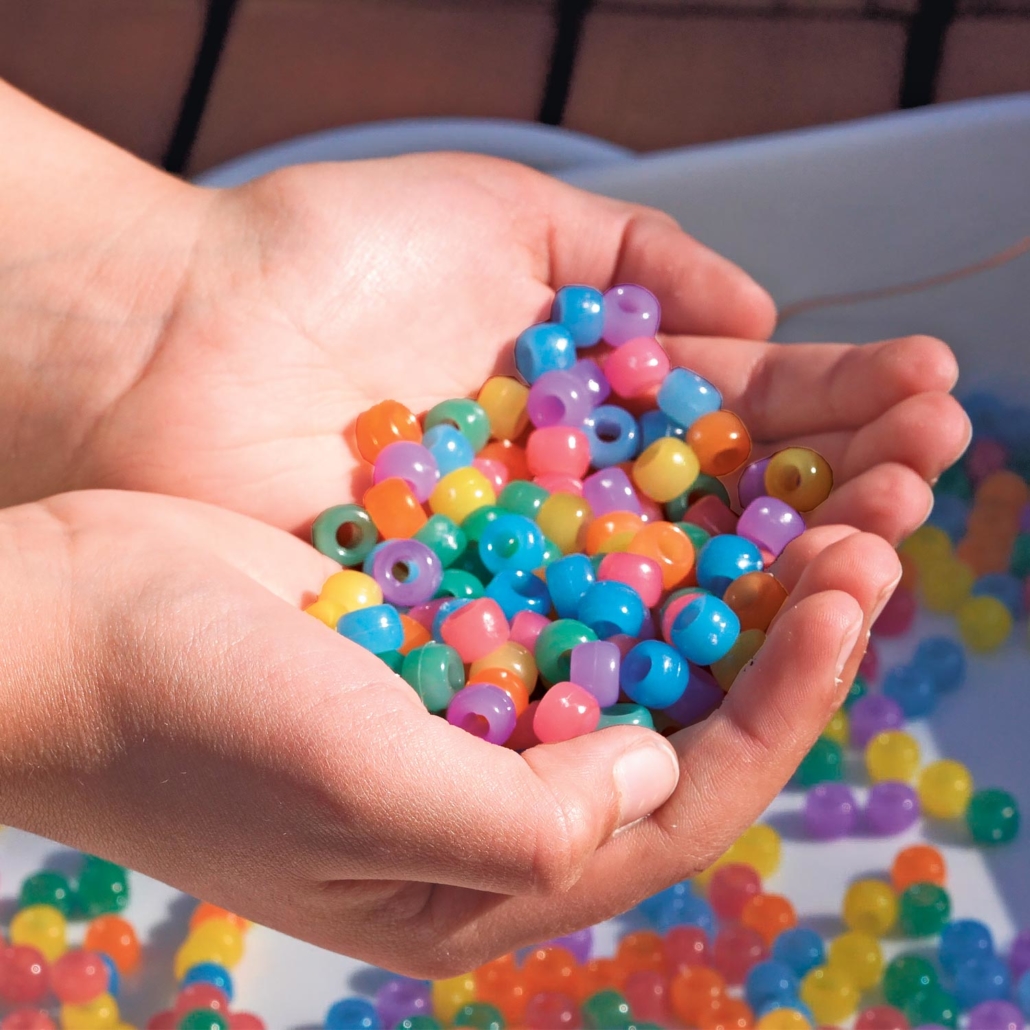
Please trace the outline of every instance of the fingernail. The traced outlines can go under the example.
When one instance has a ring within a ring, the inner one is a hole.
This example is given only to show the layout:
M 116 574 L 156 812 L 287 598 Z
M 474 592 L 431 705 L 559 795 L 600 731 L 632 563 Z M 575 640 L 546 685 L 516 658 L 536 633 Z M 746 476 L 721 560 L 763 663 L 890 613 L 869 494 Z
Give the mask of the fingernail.
M 668 799 L 675 790 L 679 777 L 679 764 L 674 751 L 670 745 L 656 741 L 627 752 L 618 759 L 614 768 L 615 783 L 620 797 L 619 828 L 624 827 L 650 814 Z
M 903 571 L 899 571 L 897 575 L 880 593 L 870 618 L 870 625 L 874 624 L 893 594 L 900 582 L 903 575 Z
M 841 646 L 836 666 L 835 675 L 838 681 L 847 663 L 853 654 L 862 630 L 863 621 L 860 615 L 848 627 L 842 639 Z

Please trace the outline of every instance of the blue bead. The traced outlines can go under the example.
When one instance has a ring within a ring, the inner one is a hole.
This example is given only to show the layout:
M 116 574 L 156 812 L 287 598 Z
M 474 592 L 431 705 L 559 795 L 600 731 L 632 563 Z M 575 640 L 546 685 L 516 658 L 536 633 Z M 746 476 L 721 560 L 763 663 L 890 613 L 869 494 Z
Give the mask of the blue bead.
M 120 994 L 120 979 L 117 967 L 109 955 L 102 952 L 97 952 L 100 958 L 108 970 L 108 980 L 107 993 L 117 999 Z
M 999 425 L 1004 421 L 1004 406 L 995 395 L 984 392 L 977 392 L 968 395 L 961 399 L 961 403 L 972 423 L 974 431 L 977 436 L 985 435 L 994 436 Z
M 588 438 L 592 465 L 596 468 L 603 468 L 631 460 L 638 454 L 640 437 L 638 424 L 631 414 L 621 407 L 610 405 L 600 405 L 583 423 L 582 428 Z
M 552 305 L 551 320 L 565 327 L 571 335 L 576 348 L 585 348 L 593 346 L 600 341 L 603 329 L 604 318 L 602 305 L 603 295 L 600 291 L 592 287 L 579 285 L 567 285 L 557 291 Z
M 933 510 L 928 518 L 928 523 L 944 530 L 956 545 L 965 536 L 970 508 L 969 503 L 953 494 L 942 493 L 934 496 Z
M 1010 573 L 989 573 L 978 578 L 971 589 L 974 596 L 991 596 L 999 600 L 1008 608 L 1014 619 L 1019 620 L 1024 616 L 1024 585 L 1022 581 Z
M 459 468 L 470 466 L 475 456 L 472 444 L 459 430 L 450 424 L 442 423 L 427 430 L 423 437 L 422 443 L 431 453 L 436 461 L 441 477 Z
M 375 558 L 378 552 L 386 545 L 387 541 L 381 541 L 374 546 L 362 563 L 362 572 L 367 575 L 372 576 L 373 567 Z
M 324 1030 L 381 1030 L 381 1023 L 375 1006 L 364 998 L 352 997 L 335 1002 L 329 1009 L 324 1022 Z
M 519 611 L 530 611 L 546 615 L 551 609 L 551 599 L 546 584 L 537 576 L 530 572 L 511 570 L 505 570 L 496 574 L 486 587 L 486 595 L 494 599 L 501 608 L 508 620 L 512 620 Z
M 718 411 L 722 405 L 722 397 L 719 391 L 709 382 L 695 373 L 683 368 L 673 368 L 666 377 L 658 391 L 657 398 L 658 408 L 676 422 L 688 429 L 702 415 Z
M 1022 975 L 1017 983 L 1014 993 L 1014 998 L 1026 1017 L 1030 1020 L 1030 971 L 1026 971 Z
M 666 643 L 653 640 L 645 640 L 633 646 L 623 659 L 620 668 L 620 687 L 633 701 L 652 709 L 669 707 L 682 697 L 687 685 L 688 675 L 687 663 L 675 649 Z
M 654 722 L 650 711 L 645 707 L 639 704 L 618 703 L 601 709 L 601 714 L 596 729 L 600 730 L 614 725 L 630 725 L 640 726 L 654 730 Z
M 561 558 L 546 567 L 546 582 L 556 613 L 560 619 L 575 619 L 578 611 L 580 602 L 587 590 L 596 580 L 596 571 L 592 559 L 584 554 L 572 554 Z
M 516 514 L 504 514 L 493 521 L 484 529 L 478 544 L 479 554 L 484 566 L 493 574 L 505 570 L 532 572 L 542 565 L 544 553 L 544 537 L 537 524 L 525 516 Z
M 396 608 L 388 604 L 379 604 L 342 615 L 337 624 L 337 632 L 374 654 L 378 654 L 399 649 L 404 642 L 404 631 Z
M 796 927 L 784 931 L 777 936 L 772 947 L 772 957 L 790 968 L 800 978 L 812 969 L 825 964 L 825 949 L 823 941 L 819 934 L 813 930 L 803 927 Z
M 931 713 L 937 705 L 938 696 L 932 675 L 926 667 L 913 663 L 906 665 L 893 667 L 885 673 L 882 685 L 882 693 L 899 704 L 907 719 L 921 718 Z
M 798 1000 L 799 980 L 793 969 L 781 960 L 772 959 L 758 963 L 748 972 L 744 987 L 745 998 L 753 1010 L 772 1001 L 776 1001 L 779 1007 L 790 1007 Z
M 925 669 L 932 679 L 938 692 L 947 692 L 958 688 L 966 679 L 966 659 L 964 647 L 947 637 L 937 636 L 923 639 L 919 644 L 911 663 Z
M 1022 448 L 1030 439 L 1030 410 L 1020 406 L 1009 406 L 1004 409 L 1003 414 L 995 428 L 995 434 L 997 438 L 1010 452 Z
M 663 908 L 653 920 L 655 928 L 663 934 L 675 926 L 686 925 L 699 926 L 710 938 L 715 934 L 715 915 L 708 901 L 691 893 L 677 898 Z
M 472 602 L 470 598 L 454 598 L 444 601 L 437 610 L 433 619 L 431 631 L 434 640 L 439 643 L 442 643 L 442 627 L 443 623 L 448 616 L 465 605 Z
M 706 593 L 687 604 L 674 620 L 670 635 L 672 644 L 685 658 L 697 665 L 709 665 L 721 658 L 730 650 L 740 633 L 740 624 L 737 616 L 721 599 Z
M 568 329 L 554 323 L 547 322 L 534 325 L 522 332 L 515 342 L 515 361 L 518 372 L 527 383 L 531 384 L 545 372 L 571 369 L 577 359 L 573 338 Z
M 596 582 L 589 587 L 580 602 L 576 618 L 590 628 L 602 639 L 619 634 L 638 637 L 644 621 L 645 607 L 638 593 L 631 587 L 618 581 L 606 580 Z
M 689 879 L 677 883 L 641 901 L 637 907 L 641 913 L 649 922 L 654 923 L 665 909 L 672 905 L 679 899 L 693 896 L 693 888 Z
M 939 941 L 938 954 L 941 965 L 946 972 L 953 974 L 962 963 L 970 960 L 991 957 L 994 953 L 993 938 L 988 927 L 980 921 L 968 919 L 950 921 L 942 929 Z
M 761 570 L 763 566 L 761 552 L 753 542 L 734 534 L 723 534 L 711 538 L 701 549 L 697 558 L 696 572 L 698 585 L 720 597 L 734 580 L 747 573 Z
M 196 983 L 208 983 L 214 985 L 224 992 L 231 1002 L 234 996 L 234 988 L 231 974 L 228 969 L 220 964 L 212 962 L 204 962 L 193 966 L 188 969 L 180 982 L 180 988 Z
M 663 412 L 655 408 L 642 414 L 639 421 L 640 431 L 640 449 L 644 450 L 658 439 L 665 437 L 676 437 L 681 439 L 685 437 L 687 431 L 685 427 L 676 422 Z
M 983 958 L 972 959 L 960 964 L 954 972 L 954 994 L 961 1008 L 968 1009 L 984 1001 L 1008 999 L 1011 986 L 1011 980 L 1007 963 L 996 956 L 988 956 Z

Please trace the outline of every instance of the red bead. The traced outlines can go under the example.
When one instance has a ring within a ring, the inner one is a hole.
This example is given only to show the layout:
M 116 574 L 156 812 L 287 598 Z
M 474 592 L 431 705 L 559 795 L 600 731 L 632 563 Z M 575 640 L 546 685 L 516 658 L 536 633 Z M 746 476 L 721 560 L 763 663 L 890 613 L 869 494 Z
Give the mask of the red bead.
M 690 506 L 682 517 L 682 521 L 696 525 L 703 529 L 711 535 L 730 534 L 735 533 L 738 517 L 723 502 L 720 498 L 710 494 L 703 497 Z
M 230 1001 L 225 992 L 213 984 L 201 982 L 196 982 L 188 985 L 180 990 L 176 998 L 173 1010 L 176 1016 L 180 1017 L 191 1011 L 199 1009 L 209 1009 L 217 1012 L 228 1013 Z
M 671 929 L 665 936 L 664 945 L 668 973 L 671 978 L 686 968 L 709 965 L 709 944 L 707 934 L 701 928 L 694 926 L 678 926 Z
M 890 1005 L 879 1005 L 863 1010 L 858 1016 L 854 1025 L 854 1030 L 909 1030 L 910 1024 L 903 1012 Z
M 663 974 L 650 970 L 641 970 L 631 973 L 627 978 L 622 992 L 628 1003 L 636 1021 L 649 1022 L 665 1026 L 670 1022 L 668 982 Z
M 867 644 L 866 651 L 859 665 L 858 674 L 871 683 L 876 681 L 878 675 L 880 664 L 878 652 L 874 642 L 871 639 Z
M 541 992 L 530 997 L 525 1008 L 524 1023 L 526 1030 L 564 1030 L 579 1026 L 579 1010 L 574 1000 L 567 995 L 557 992 Z
M 555 945 L 535 949 L 526 956 L 522 965 L 522 975 L 527 995 L 531 996 L 553 992 L 574 995 L 578 993 L 578 965 L 574 955 L 566 948 Z
M 0 999 L 12 1004 L 31 1004 L 42 1000 L 47 992 L 49 984 L 49 974 L 48 965 L 43 955 L 35 948 L 25 945 L 17 945 L 5 948 L 0 955 Z
M 742 863 L 730 863 L 720 867 L 714 872 L 709 886 L 708 899 L 719 918 L 730 920 L 739 920 L 744 907 L 751 897 L 761 893 L 762 885 L 760 876 L 752 866 Z
M 730 985 L 739 985 L 743 983 L 749 970 L 755 965 L 766 958 L 768 953 L 764 938 L 758 931 L 738 923 L 728 923 L 721 928 L 713 943 L 712 950 L 712 963 L 714 967 Z
M 899 636 L 908 631 L 914 620 L 917 606 L 916 597 L 913 591 L 899 586 L 887 603 L 871 628 L 874 635 L 884 637 L 892 637 Z
M 229 1030 L 266 1030 L 266 1025 L 263 1020 L 253 1013 L 247 1012 L 235 1012 L 229 1014 Z
M 179 1020 L 175 1013 L 171 1010 L 164 1010 L 152 1016 L 146 1025 L 145 1030 L 177 1030 Z
M 57 1025 L 46 1011 L 40 1009 L 26 1008 L 20 1008 L 9 1013 L 0 1023 L 0 1030 L 57 1030 Z
M 87 1003 L 107 991 L 109 983 L 109 972 L 104 962 L 98 954 L 87 950 L 78 949 L 68 952 L 55 961 L 50 970 L 50 981 L 54 993 L 62 1004 L 79 1005 Z

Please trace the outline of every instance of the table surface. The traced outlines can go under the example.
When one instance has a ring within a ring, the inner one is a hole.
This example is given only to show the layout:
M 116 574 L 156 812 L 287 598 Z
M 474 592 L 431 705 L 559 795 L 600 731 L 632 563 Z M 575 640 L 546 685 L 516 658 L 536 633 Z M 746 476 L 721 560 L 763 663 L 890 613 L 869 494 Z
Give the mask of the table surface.
M 878 289 L 945 273 L 984 260 L 1030 234 L 1030 96 L 875 119 L 845 126 L 597 165 L 563 177 L 594 190 L 659 206 L 674 214 L 688 230 L 744 265 L 771 289 L 781 306 L 823 295 Z M 788 319 L 778 330 L 779 339 L 871 339 L 922 331 L 942 335 L 956 347 L 963 370 L 963 387 L 980 384 L 1013 397 L 1030 393 L 1025 299 L 1030 293 L 1030 256 L 1025 254 L 991 270 L 917 293 L 818 309 Z M 829 934 L 837 932 L 839 903 L 848 880 L 862 873 L 883 873 L 898 847 L 925 838 L 943 848 L 950 868 L 955 913 L 987 920 L 1003 945 L 1019 925 L 1030 925 L 1030 832 L 1013 845 L 989 853 L 968 846 L 957 832 L 928 825 L 886 842 L 860 838 L 830 846 L 809 844 L 799 831 L 800 794 L 785 792 L 767 816 L 785 837 L 785 863 L 769 886 L 794 898 L 804 921 Z M 969 762 L 980 785 L 1002 785 L 1014 791 L 1030 815 L 1030 681 L 1025 626 L 998 654 L 972 660 L 967 686 L 945 699 L 931 721 L 915 728 L 927 756 L 946 755 Z M 260 1013 L 271 1029 L 319 1026 L 329 1003 L 348 993 L 373 993 L 383 975 L 376 970 L 256 927 L 236 976 L 239 1007 Z M 147 959 L 142 976 L 126 985 L 125 1017 L 139 1024 L 171 998 L 171 954 L 184 935 L 191 901 L 164 885 L 136 875 L 129 914 L 146 939 Z M 9 829 L 0 840 L 0 858 L 7 915 L 19 879 L 42 865 L 74 871 L 75 854 L 50 843 Z M 920 615 L 917 632 L 884 648 L 887 665 L 908 658 L 922 633 L 954 631 L 950 620 Z M 600 950 L 614 946 L 615 925 L 599 930 Z

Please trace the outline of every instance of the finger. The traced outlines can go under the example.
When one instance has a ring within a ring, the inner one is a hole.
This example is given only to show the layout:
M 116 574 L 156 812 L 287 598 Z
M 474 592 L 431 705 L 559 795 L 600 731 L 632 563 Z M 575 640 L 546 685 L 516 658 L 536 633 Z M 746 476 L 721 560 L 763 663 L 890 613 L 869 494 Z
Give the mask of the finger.
M 830 524 L 806 530 L 801 536 L 791 541 L 769 569 L 776 577 L 789 593 L 794 591 L 803 572 L 827 548 L 859 532 L 856 528 L 843 524 Z
M 674 362 L 689 368 L 715 383 L 723 394 L 723 404 L 741 416 L 756 442 L 775 442 L 807 434 L 826 433 L 865 426 L 905 399 L 929 391 L 947 392 L 957 380 L 957 364 L 949 348 L 939 340 L 918 336 L 858 346 L 839 344 L 769 344 L 730 339 L 706 340 L 671 338 L 664 342 Z

